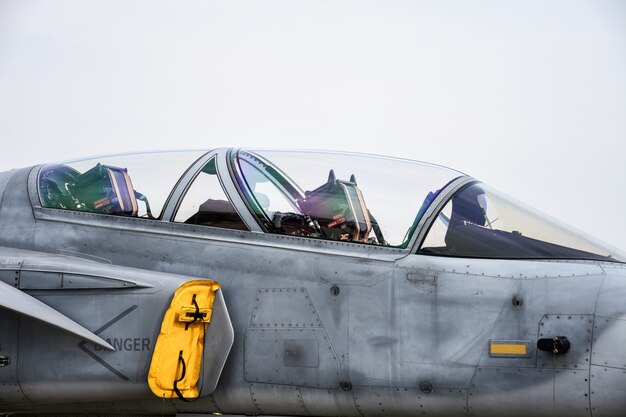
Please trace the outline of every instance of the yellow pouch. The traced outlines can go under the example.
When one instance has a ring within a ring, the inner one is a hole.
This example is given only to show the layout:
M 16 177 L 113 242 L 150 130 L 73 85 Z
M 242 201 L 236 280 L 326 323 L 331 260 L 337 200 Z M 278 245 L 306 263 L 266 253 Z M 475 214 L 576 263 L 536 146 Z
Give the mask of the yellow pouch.
M 210 322 L 215 293 L 220 287 L 218 282 L 210 280 L 193 280 L 185 283 L 177 289 L 169 307 L 164 316 L 159 336 L 155 345 L 148 377 L 148 384 L 153 393 L 161 398 L 196 398 L 200 395 L 197 384 L 201 368 L 204 344 L 204 336 L 206 325 Z

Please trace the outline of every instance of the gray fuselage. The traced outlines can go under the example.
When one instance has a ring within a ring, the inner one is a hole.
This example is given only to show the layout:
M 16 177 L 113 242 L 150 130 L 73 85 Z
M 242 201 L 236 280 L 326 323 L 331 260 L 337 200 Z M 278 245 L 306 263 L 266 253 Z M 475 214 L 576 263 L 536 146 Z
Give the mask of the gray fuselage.
M 4 190 L 0 206 L 0 278 L 93 331 L 123 314 L 123 319 L 96 333 L 117 349 L 112 353 L 32 318 L 0 308 L 0 354 L 12 358 L 11 364 L 0 368 L 0 413 L 124 414 L 196 413 L 365 416 L 617 416 L 626 408 L 626 348 L 626 265 L 619 263 L 576 260 L 498 260 L 427 256 L 407 250 L 246 231 L 228 230 L 136 218 L 110 216 L 37 207 L 28 186 L 30 168 L 0 175 L 0 190 Z M 179 284 L 195 277 L 219 280 L 235 338 L 215 391 L 192 402 L 158 399 L 147 387 L 147 373 L 164 311 Z M 100 285 L 70 286 L 69 276 L 113 277 L 148 284 L 124 287 Z M 528 354 L 500 357 L 489 354 L 492 341 L 527 343 Z M 565 354 L 537 350 L 538 339 L 565 336 L 572 346 Z

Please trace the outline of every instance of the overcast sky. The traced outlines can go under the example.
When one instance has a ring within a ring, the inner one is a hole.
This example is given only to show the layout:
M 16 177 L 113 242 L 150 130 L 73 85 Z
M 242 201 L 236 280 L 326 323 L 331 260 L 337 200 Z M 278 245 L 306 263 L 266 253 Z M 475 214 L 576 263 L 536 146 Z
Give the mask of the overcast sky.
M 52 1 L 0 0 L 0 170 L 50 161 L 107 153 L 154 149 L 236 146 L 332 149 L 383 154 L 433 162 L 460 170 L 626 251 L 626 0 L 501 1 L 222 1 Z

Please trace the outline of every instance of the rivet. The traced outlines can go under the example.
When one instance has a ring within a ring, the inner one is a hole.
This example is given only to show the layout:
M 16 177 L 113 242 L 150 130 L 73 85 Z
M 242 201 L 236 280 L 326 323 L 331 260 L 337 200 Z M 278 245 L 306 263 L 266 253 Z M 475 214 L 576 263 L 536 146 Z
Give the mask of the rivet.
M 420 388 L 422 392 L 427 393 L 432 393 L 433 389 L 433 387 L 431 383 L 427 382 L 424 382 L 420 383 Z

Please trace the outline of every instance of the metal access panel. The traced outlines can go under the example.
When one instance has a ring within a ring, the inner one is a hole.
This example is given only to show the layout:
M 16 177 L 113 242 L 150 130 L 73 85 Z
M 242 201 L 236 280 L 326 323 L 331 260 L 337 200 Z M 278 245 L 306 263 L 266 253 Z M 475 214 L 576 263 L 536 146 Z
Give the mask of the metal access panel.
M 18 362 L 18 334 L 19 314 L 4 309 L 0 309 L 0 409 L 2 409 L 2 405 L 23 402 L 25 401 L 22 391 L 18 382 L 17 368 Z
M 556 336 L 564 336 L 569 340 L 571 347 L 567 353 L 562 355 L 556 355 L 551 352 L 541 351 L 537 351 L 537 368 L 544 369 L 569 369 L 576 370 L 589 369 L 593 321 L 593 316 L 586 314 L 545 314 L 540 323 L 538 333 L 538 339 L 550 339 Z
M 338 389 L 340 377 L 340 366 L 338 357 L 323 326 L 317 311 L 306 288 L 266 288 L 257 290 L 250 326 L 246 331 L 244 339 L 244 366 L 245 380 L 252 383 L 266 383 L 330 389 Z
M 310 329 L 259 329 L 247 329 L 244 342 L 245 374 L 246 380 L 250 382 L 259 382 L 331 389 L 336 389 L 339 384 L 339 362 L 337 357 L 328 341 L 326 334 L 322 328 Z
M 590 379 L 591 389 L 590 398 L 591 408 L 594 417 L 606 417 L 623 414 L 626 407 L 626 398 L 623 394 L 626 386 L 626 353 L 624 348 L 626 341 L 626 321 L 622 318 L 597 317 L 594 322 L 593 343 L 591 361 Z
M 429 388 L 423 387 L 407 387 L 403 388 L 377 387 L 357 387 L 353 388 L 354 403 L 361 416 L 383 416 L 406 417 L 422 416 L 443 417 L 467 417 L 467 390 L 456 388 L 444 388 L 433 386 Z
M 470 388 L 468 399 L 470 415 L 491 415 L 495 402 L 502 409 L 506 409 L 508 417 L 522 417 L 533 416 L 542 417 L 565 416 L 570 417 L 575 416 L 586 417 L 590 415 L 588 409 L 588 373 L 574 370 L 556 370 L 521 368 L 478 368 Z

